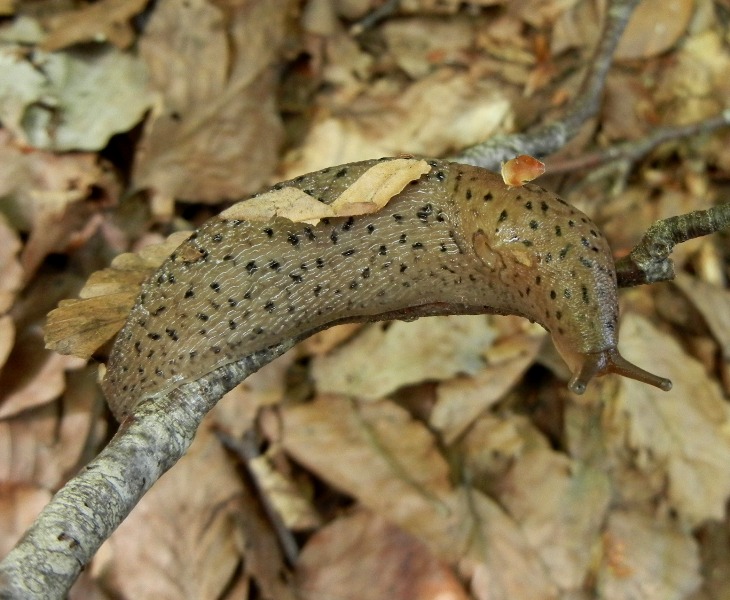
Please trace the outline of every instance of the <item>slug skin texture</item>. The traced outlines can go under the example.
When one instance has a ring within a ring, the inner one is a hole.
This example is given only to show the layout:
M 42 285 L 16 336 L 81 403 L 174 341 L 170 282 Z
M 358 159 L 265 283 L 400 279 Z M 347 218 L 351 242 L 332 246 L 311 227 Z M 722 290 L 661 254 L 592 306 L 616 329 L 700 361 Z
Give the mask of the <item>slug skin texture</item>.
M 537 322 L 547 329 L 573 374 L 569 387 L 580 394 L 593 376 L 613 372 L 669 390 L 670 382 L 630 364 L 618 354 L 618 307 L 615 269 L 609 246 L 598 228 L 583 213 L 535 184 L 509 189 L 498 175 L 477 167 L 432 159 L 430 172 L 411 182 L 379 212 L 352 217 L 328 218 L 313 226 L 278 217 L 264 223 L 213 217 L 182 243 L 145 284 L 112 350 L 102 386 L 118 419 L 131 414 L 140 400 L 165 394 L 220 367 L 288 339 L 301 339 L 334 323 L 406 316 L 490 313 L 519 315 Z M 384 158 L 324 169 L 275 185 L 273 190 L 292 186 L 328 205 L 373 165 L 393 159 Z

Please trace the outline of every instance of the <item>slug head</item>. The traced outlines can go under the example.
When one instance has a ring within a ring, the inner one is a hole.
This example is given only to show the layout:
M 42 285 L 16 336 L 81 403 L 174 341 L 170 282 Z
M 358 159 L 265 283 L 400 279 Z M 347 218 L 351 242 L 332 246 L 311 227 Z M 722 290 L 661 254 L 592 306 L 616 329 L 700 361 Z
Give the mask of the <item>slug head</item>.
M 581 354 L 560 348 L 559 351 L 572 370 L 573 375 L 568 385 L 569 389 L 576 394 L 583 394 L 589 381 L 594 377 L 613 373 L 651 385 L 666 391 L 671 390 L 672 384 L 670 380 L 650 373 L 633 364 L 621 356 L 617 348 L 613 347 L 599 352 Z

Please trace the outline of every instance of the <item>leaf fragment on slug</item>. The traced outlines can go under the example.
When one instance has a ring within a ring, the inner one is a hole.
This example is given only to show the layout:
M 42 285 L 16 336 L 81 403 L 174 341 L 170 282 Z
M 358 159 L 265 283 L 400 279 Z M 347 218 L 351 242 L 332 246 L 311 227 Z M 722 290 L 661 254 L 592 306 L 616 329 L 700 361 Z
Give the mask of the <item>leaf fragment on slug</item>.
M 77 299 L 63 300 L 58 307 L 49 313 L 45 330 L 46 347 L 64 355 L 72 355 L 88 359 L 103 345 L 117 334 L 124 324 L 139 292 L 142 284 L 192 232 L 186 231 L 173 233 L 163 242 L 145 247 L 137 253 L 125 253 L 116 257 L 108 268 L 92 273 Z
M 321 219 L 345 216 L 354 216 L 373 213 L 380 210 L 410 182 L 429 172 L 431 168 L 425 160 L 400 158 L 377 163 L 369 169 L 350 186 L 330 205 L 325 204 L 296 187 L 288 186 L 278 190 L 273 190 L 237 203 L 220 213 L 222 219 L 237 219 L 249 221 L 264 222 L 278 216 L 292 221 L 316 225 Z
M 288 186 L 278 190 L 273 190 L 235 204 L 220 213 L 219 217 L 224 219 L 266 222 L 277 216 L 285 218 L 295 222 L 303 222 L 314 226 L 320 219 L 335 216 L 331 206 L 322 203 L 298 188 Z
M 374 213 L 381 209 L 409 183 L 419 178 L 430 171 L 431 167 L 425 160 L 400 158 L 377 163 L 369 169 L 350 186 L 331 204 L 337 216 L 351 216 Z

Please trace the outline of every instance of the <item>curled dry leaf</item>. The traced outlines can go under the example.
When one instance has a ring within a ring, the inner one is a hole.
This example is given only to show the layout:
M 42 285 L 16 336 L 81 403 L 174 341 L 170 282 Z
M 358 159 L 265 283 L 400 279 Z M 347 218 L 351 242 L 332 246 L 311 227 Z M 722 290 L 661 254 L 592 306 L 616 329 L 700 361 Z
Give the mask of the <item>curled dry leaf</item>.
M 68 373 L 68 387 L 60 402 L 55 402 L 0 420 L 0 481 L 11 481 L 37 485 L 49 490 L 58 489 L 77 468 L 84 452 L 90 452 L 104 436 L 104 425 L 95 420 L 97 413 L 94 409 L 99 401 L 98 391 L 93 374 L 94 369 L 90 367 Z
M 542 175 L 545 171 L 545 164 L 535 158 L 528 155 L 521 155 L 503 163 L 501 167 L 501 175 L 505 184 L 511 187 L 520 187 L 525 183 L 530 181 Z
M 80 293 L 80 299 L 63 300 L 57 308 L 49 313 L 45 331 L 46 347 L 62 354 L 67 354 L 87 359 L 104 344 L 115 336 L 124 324 L 139 292 L 140 286 L 192 232 L 175 232 L 162 243 L 145 247 L 138 253 L 127 253 L 116 257 L 109 268 L 93 273 Z
M 314 225 L 324 218 L 362 215 L 376 212 L 384 207 L 387 202 L 403 190 L 408 183 L 429 172 L 431 168 L 425 160 L 402 158 L 375 164 L 362 175 L 328 206 L 298 188 L 286 187 L 268 192 L 238 203 L 220 213 L 220 218 L 254 221 L 267 221 L 277 216 L 289 219 L 294 222 L 302 222 Z
M 317 532 L 307 543 L 297 563 L 297 580 L 305 600 L 318 600 L 324 598 L 356 598 L 360 600 L 409 600 L 413 599 L 432 600 L 467 600 L 468 596 L 454 573 L 420 541 L 380 517 L 365 511 L 359 511 L 354 514 L 337 520 Z

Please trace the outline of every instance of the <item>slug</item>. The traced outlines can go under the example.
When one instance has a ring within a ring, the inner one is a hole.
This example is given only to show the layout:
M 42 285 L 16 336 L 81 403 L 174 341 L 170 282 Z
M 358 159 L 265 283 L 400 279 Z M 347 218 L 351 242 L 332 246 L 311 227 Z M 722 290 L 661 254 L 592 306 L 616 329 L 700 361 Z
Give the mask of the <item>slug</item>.
M 432 160 L 429 172 L 409 184 L 378 213 L 324 219 L 315 226 L 276 217 L 262 223 L 213 216 L 182 244 L 144 285 L 128 319 L 113 345 L 102 386 L 117 417 L 124 419 L 141 399 L 157 397 L 218 368 L 289 339 L 300 339 L 338 322 L 445 314 L 512 313 L 540 323 L 548 332 L 573 374 L 568 387 L 579 395 L 593 376 L 615 373 L 668 390 L 672 382 L 643 370 L 624 359 L 618 352 L 618 302 L 614 262 L 605 238 L 589 218 L 551 192 L 531 183 L 511 190 L 495 173 L 468 165 Z M 279 184 L 272 188 L 295 187 L 328 205 L 375 163 L 392 159 L 384 158 L 329 168 Z

